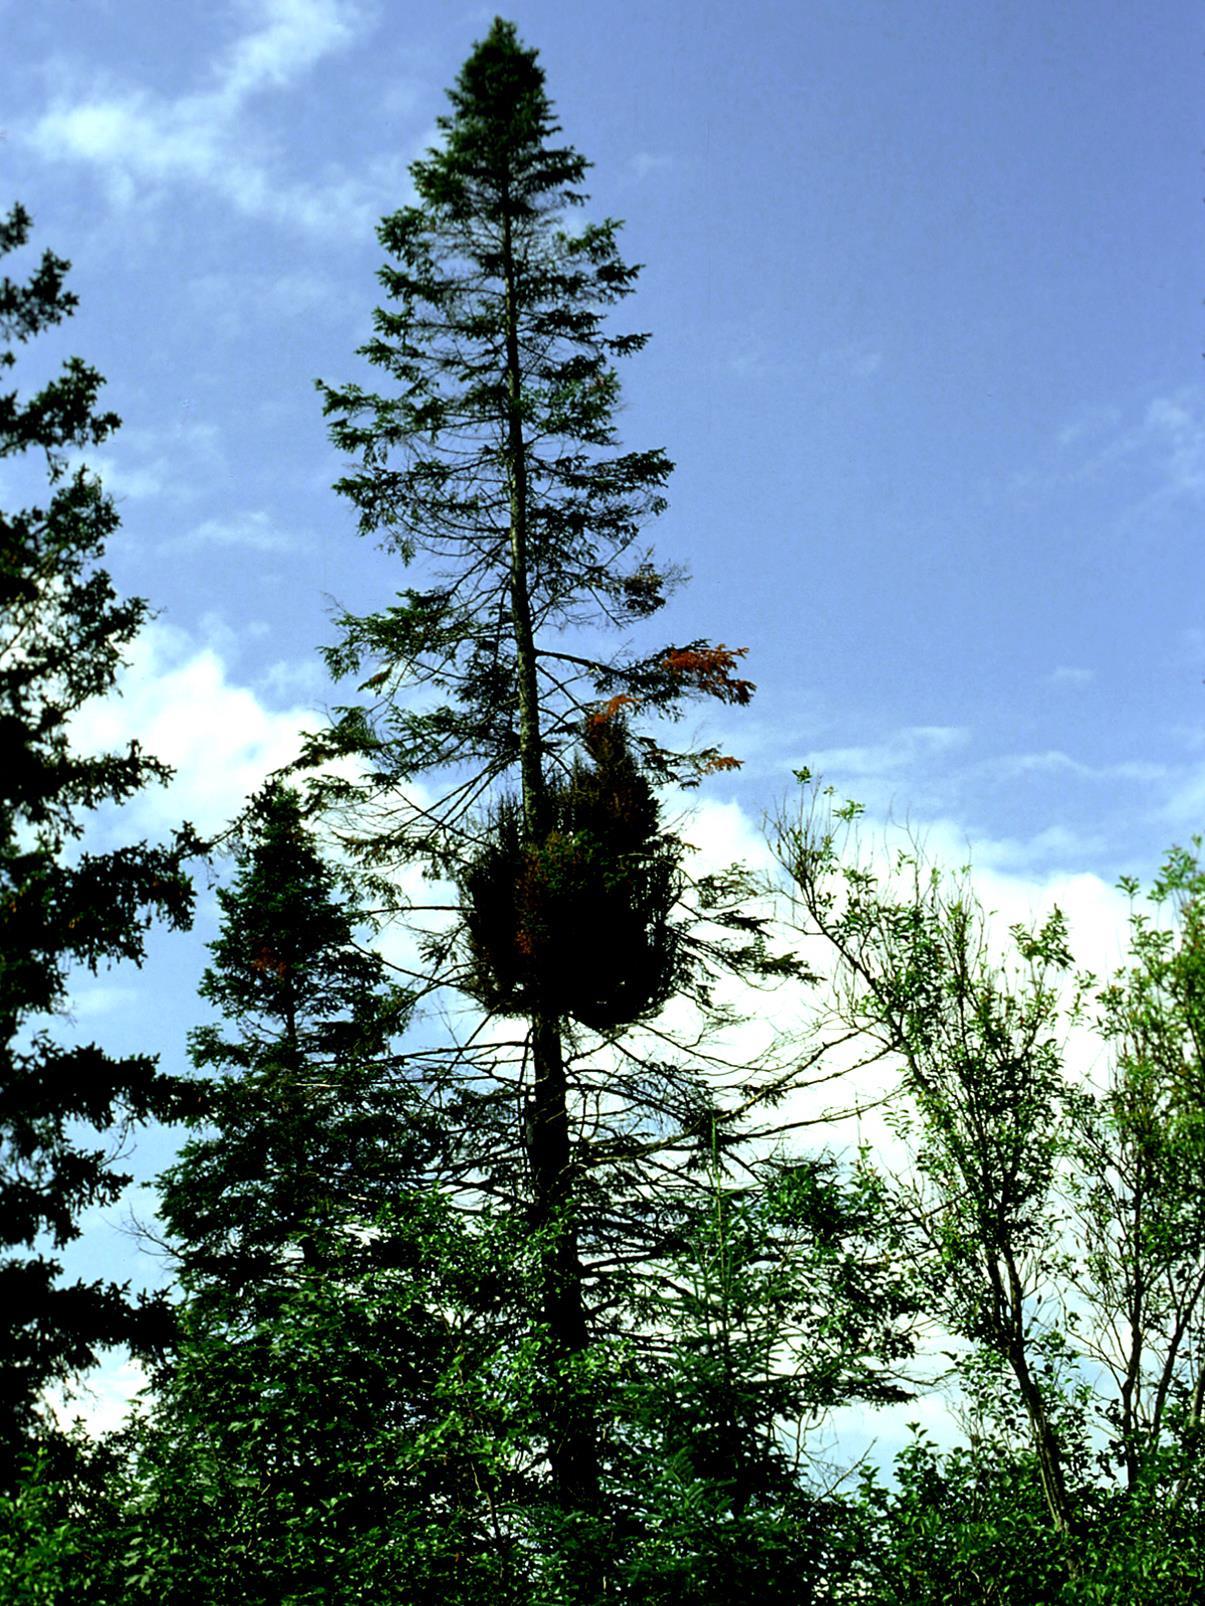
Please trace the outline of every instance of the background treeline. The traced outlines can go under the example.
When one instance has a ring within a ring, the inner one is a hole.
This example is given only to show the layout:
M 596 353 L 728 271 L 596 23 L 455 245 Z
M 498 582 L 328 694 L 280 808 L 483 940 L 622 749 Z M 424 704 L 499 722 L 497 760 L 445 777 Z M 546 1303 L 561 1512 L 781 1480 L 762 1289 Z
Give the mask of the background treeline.
M 435 149 L 413 167 L 416 201 L 381 224 L 383 303 L 363 355 L 382 387 L 321 386 L 360 526 L 415 577 L 375 614 L 342 617 L 328 667 L 356 690 L 216 845 L 193 837 L 93 852 L 88 822 L 167 775 L 138 745 L 97 757 L 73 746 L 72 719 L 113 684 L 146 610 L 116 597 L 102 565 L 115 510 L 94 475 L 71 462 L 118 424 L 98 407 L 100 376 L 75 359 L 30 399 L 0 395 L 0 455 L 47 468 L 42 504 L 0 514 L 0 1010 L 5 1061 L 0 1098 L 0 1592 L 12 1601 L 782 1602 L 1191 1601 L 1201 1598 L 1205 1317 L 1205 877 L 1194 848 L 1172 850 L 1151 889 L 1134 885 L 1129 961 L 1110 979 L 1079 974 L 1059 914 L 996 945 L 965 879 L 859 849 L 856 813 L 800 774 L 803 801 L 773 831 L 780 875 L 698 870 L 665 800 L 737 760 L 671 741 L 692 698 L 748 703 L 741 650 L 700 639 L 652 641 L 648 627 L 679 581 L 640 542 L 672 468 L 662 453 L 619 447 L 617 363 L 645 342 L 610 322 L 637 275 L 618 255 L 616 223 L 581 210 L 586 161 L 562 145 L 535 55 L 498 21 L 462 69 Z M 151 921 L 190 922 L 190 863 L 207 852 L 222 872 L 221 911 L 184 1078 L 72 1039 L 66 1012 L 74 973 L 140 957 Z M 184 1142 L 158 1187 L 170 1293 L 132 1300 L 122 1286 L 64 1282 L 57 1259 L 87 1209 L 119 1198 L 118 1137 L 148 1120 L 181 1124 Z M 836 1407 L 918 1401 L 942 1386 L 966 1438 L 946 1451 L 919 1433 L 893 1467 L 843 1465 L 818 1431 Z M 146 1364 L 150 1385 L 125 1429 L 99 1441 L 57 1428 L 45 1396 L 122 1343 Z M 0 289 L 1 360 L 73 310 L 63 261 L 49 254 Z M 878 1106 L 883 1142 L 856 1153 L 823 1140 L 828 1083 Z M 16 207 L 0 230 L 4 255 L 26 245 L 30 219 Z M 1071 1027 L 1096 1056 L 1065 1060 Z M 743 1031 L 742 1005 L 781 1032 Z

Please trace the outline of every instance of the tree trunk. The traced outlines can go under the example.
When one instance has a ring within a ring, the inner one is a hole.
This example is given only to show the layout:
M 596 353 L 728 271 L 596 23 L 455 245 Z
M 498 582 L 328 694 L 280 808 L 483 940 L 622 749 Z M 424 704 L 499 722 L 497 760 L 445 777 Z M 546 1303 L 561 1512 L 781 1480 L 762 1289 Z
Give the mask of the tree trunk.
M 551 1341 L 551 1361 L 558 1369 L 583 1354 L 588 1345 L 580 1261 L 573 1215 L 573 1181 L 562 1043 L 558 1021 L 538 1016 L 531 1025 L 535 1088 L 529 1127 L 529 1158 L 533 1182 L 532 1227 L 549 1235 L 543 1266 L 543 1313 Z M 557 1501 L 565 1510 L 590 1510 L 598 1500 L 598 1473 L 595 1425 L 589 1399 L 579 1385 L 556 1380 L 553 1385 L 548 1433 L 551 1469 Z
M 588 1342 L 581 1271 L 573 1212 L 573 1188 L 566 1084 L 560 1022 L 540 1013 L 530 1020 L 534 1089 L 526 1136 L 532 1187 L 532 1229 L 546 1235 L 543 1264 L 543 1317 L 548 1329 L 554 1378 L 548 1404 L 548 1450 L 555 1496 L 563 1510 L 589 1510 L 598 1503 L 598 1472 L 594 1422 L 588 1399 L 562 1376 L 567 1365 L 585 1352 Z M 540 842 L 549 828 L 548 792 L 543 767 L 536 657 L 528 575 L 527 530 L 528 491 L 521 400 L 522 386 L 510 203 L 504 205 L 503 251 L 506 301 L 507 467 L 509 498 L 512 620 L 516 650 L 519 754 L 525 840 Z
M 1052 1524 L 1059 1533 L 1070 1537 L 1074 1529 L 1074 1509 L 1067 1489 L 1061 1444 L 1039 1387 L 1030 1368 L 1024 1329 L 1024 1297 L 1019 1275 L 1010 1253 L 1004 1248 L 1001 1253 L 1008 1281 L 1007 1295 L 1002 1287 L 997 1269 L 990 1271 L 1000 1305 L 1007 1314 L 1005 1330 L 1002 1335 L 1006 1355 L 1017 1382 L 1029 1421 L 1045 1500 Z

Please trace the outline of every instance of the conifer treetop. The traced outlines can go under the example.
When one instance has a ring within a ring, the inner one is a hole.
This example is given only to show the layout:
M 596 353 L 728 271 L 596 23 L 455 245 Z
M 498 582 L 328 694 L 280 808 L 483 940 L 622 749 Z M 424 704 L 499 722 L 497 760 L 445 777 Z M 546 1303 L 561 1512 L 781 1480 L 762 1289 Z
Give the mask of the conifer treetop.
M 661 449 L 622 450 L 614 425 L 621 394 L 615 363 L 643 347 L 647 334 L 613 331 L 609 314 L 632 291 L 639 269 L 618 254 L 618 222 L 605 217 L 569 230 L 565 213 L 584 204 L 585 158 L 562 142 L 535 51 L 521 46 L 513 24 L 498 20 L 464 65 L 439 124 L 442 142 L 411 167 L 418 201 L 384 219 L 378 234 L 390 257 L 378 276 L 387 296 L 361 354 L 390 381 L 386 389 L 320 385 L 334 443 L 356 461 L 336 486 L 357 508 L 360 531 L 423 570 L 421 582 L 372 615 L 341 615 L 342 639 L 326 656 L 336 675 L 359 675 L 373 703 L 346 708 L 310 756 L 352 751 L 367 757 L 386 786 L 447 765 L 469 764 L 487 789 L 519 762 L 525 718 L 545 772 L 566 771 L 589 718 L 621 708 L 639 751 L 659 776 L 687 782 L 733 762 L 717 752 L 670 754 L 640 725 L 675 715 L 691 695 L 743 703 L 754 688 L 735 668 L 743 650 L 696 640 L 636 652 L 627 634 L 661 609 L 683 576 L 640 544 L 642 527 L 663 510 L 671 462 Z

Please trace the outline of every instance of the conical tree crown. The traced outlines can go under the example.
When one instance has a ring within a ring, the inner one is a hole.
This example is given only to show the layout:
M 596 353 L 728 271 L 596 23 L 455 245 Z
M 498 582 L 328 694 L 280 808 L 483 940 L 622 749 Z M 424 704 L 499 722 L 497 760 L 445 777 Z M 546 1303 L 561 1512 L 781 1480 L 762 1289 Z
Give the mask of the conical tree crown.
M 240 868 L 232 886 L 220 889 L 217 896 L 224 918 L 222 931 L 211 948 L 214 960 L 201 985 L 200 993 L 232 1018 L 264 1017 L 282 1024 L 291 1020 L 294 1029 L 315 1028 L 327 1017 L 355 1015 L 358 1000 L 366 999 L 383 984 L 380 958 L 356 947 L 354 909 L 341 895 L 337 874 L 319 853 L 305 825 L 301 801 L 295 792 L 282 787 L 270 789 L 253 807 L 253 843 L 240 853 Z
M 521 47 L 513 24 L 496 18 L 490 33 L 472 52 L 449 95 L 455 114 L 437 120 L 446 144 L 412 170 L 422 200 L 462 217 L 479 215 L 484 205 L 508 204 L 518 217 L 547 205 L 549 191 L 561 191 L 580 182 L 589 164 L 575 150 L 548 148 L 547 142 L 559 129 L 544 87 L 544 73 L 538 64 L 536 51 Z M 569 202 L 580 198 L 563 192 L 557 199 Z
M 410 996 L 390 983 L 382 958 L 356 940 L 363 919 L 348 880 L 323 858 L 306 825 L 298 797 L 287 788 L 271 786 L 253 802 L 235 881 L 218 895 L 224 918 L 200 992 L 224 1015 L 224 1022 L 195 1029 L 188 1038 L 194 1065 L 214 1074 L 203 1090 L 190 1139 L 162 1179 L 163 1217 L 176 1244 L 184 1282 L 201 1305 L 242 1315 L 292 1285 L 298 1252 L 309 1266 L 353 1265 L 372 1258 L 378 1213 L 397 1201 L 403 1179 L 423 1170 L 439 1141 L 408 1083 L 394 1074 L 392 1040 L 406 1024 Z
M 575 150 L 554 142 L 558 129 L 535 52 L 521 47 L 511 24 L 497 22 L 469 59 L 452 92 L 440 144 L 411 168 L 419 201 L 384 219 L 378 234 L 390 257 L 379 276 L 388 298 L 374 315 L 375 335 L 360 351 L 393 382 L 384 393 L 322 386 L 335 444 L 362 461 L 337 487 L 357 504 L 361 529 L 408 560 L 427 559 L 426 585 L 402 592 L 389 610 L 361 618 L 343 617 L 344 642 L 327 655 L 337 675 L 373 664 L 390 734 L 373 759 L 409 776 L 452 762 L 483 760 L 500 775 L 518 756 L 520 616 L 536 636 L 605 620 L 620 627 L 658 611 L 675 580 L 636 545 L 643 523 L 665 507 L 661 492 L 672 466 L 662 450 L 620 452 L 613 427 L 620 391 L 614 360 L 639 350 L 647 337 L 608 329 L 609 311 L 631 291 L 638 270 L 619 257 L 616 222 L 604 219 L 569 233 L 559 223 L 589 165 Z M 563 694 L 541 687 L 544 752 L 576 743 L 576 723 L 613 665 L 591 667 Z M 336 735 L 343 750 L 372 743 L 363 712 L 348 709 Z M 448 698 L 441 706 L 403 710 L 393 695 L 418 681 Z M 694 689 L 674 679 L 673 693 Z

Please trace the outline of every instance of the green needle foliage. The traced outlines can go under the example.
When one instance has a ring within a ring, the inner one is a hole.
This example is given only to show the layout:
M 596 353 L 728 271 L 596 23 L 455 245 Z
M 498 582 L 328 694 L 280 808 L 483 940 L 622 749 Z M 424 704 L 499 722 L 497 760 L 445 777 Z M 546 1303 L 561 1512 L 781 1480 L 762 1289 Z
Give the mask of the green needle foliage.
M 443 991 L 452 1039 L 414 1060 L 441 1107 L 454 1154 L 440 1179 L 472 1211 L 486 1202 L 524 1224 L 541 1256 L 540 1290 L 526 1326 L 540 1345 L 540 1402 L 552 1498 L 566 1514 L 596 1512 L 608 1453 L 589 1351 L 606 1336 L 633 1329 L 637 1290 L 672 1245 L 713 1124 L 759 1108 L 762 1084 L 756 1067 L 728 1065 L 702 1047 L 717 976 L 762 977 L 798 968 L 770 958 L 761 919 L 741 906 L 745 882 L 720 876 L 692 889 L 680 844 L 663 826 L 655 786 L 734 766 L 717 750 L 672 752 L 657 733 L 694 696 L 743 705 L 754 688 L 738 674 L 740 651 L 698 640 L 637 650 L 627 638 L 660 609 L 678 579 L 639 544 L 642 525 L 662 510 L 670 464 L 661 450 L 623 451 L 616 438 L 617 362 L 641 349 L 647 336 L 612 331 L 610 313 L 632 290 L 637 272 L 620 258 L 614 220 L 567 224 L 584 203 L 585 158 L 562 143 L 535 54 L 498 20 L 461 70 L 438 145 L 412 168 L 417 201 L 382 222 L 384 302 L 363 355 L 382 374 L 383 388 L 321 386 L 333 441 L 355 460 L 338 489 L 356 505 L 361 530 L 423 575 L 382 611 L 341 620 L 343 641 L 327 655 L 336 673 L 359 675 L 368 701 L 343 708 L 332 729 L 312 742 L 308 760 L 355 759 L 326 772 L 316 787 L 391 910 L 423 920 L 412 866 L 441 879 L 444 911 L 428 924 L 414 968 L 415 989 L 433 998 Z M 676 997 L 700 1011 L 685 1052 L 659 1031 L 640 1035 Z
M 158 1375 L 149 1417 L 134 1433 L 128 1534 L 121 1566 L 143 1582 L 119 1598 L 326 1600 L 337 1577 L 347 1599 L 461 1600 L 452 1585 L 474 1556 L 477 1581 L 495 1586 L 506 1559 L 488 1525 L 493 1486 L 491 1440 L 504 1426 L 481 1421 L 455 1384 L 466 1366 L 487 1365 L 501 1303 L 503 1249 L 499 1239 L 468 1242 L 440 1198 L 421 1187 L 441 1141 L 437 1124 L 398 1068 L 394 1046 L 408 1019 L 411 997 L 388 981 L 384 962 L 359 941 L 363 925 L 351 881 L 320 857 L 294 792 L 272 786 L 249 809 L 234 882 L 218 894 L 224 920 L 201 991 L 223 1018 L 191 1034 L 193 1063 L 203 1072 L 189 1139 L 162 1181 L 162 1212 L 182 1291 L 176 1354 Z
M 734 1186 L 713 1161 L 709 1194 L 702 1194 L 660 1294 L 656 1326 L 660 1340 L 627 1380 L 632 1406 L 624 1449 L 631 1459 L 619 1484 L 620 1571 L 633 1601 L 696 1606 L 752 1600 L 786 1604 L 828 1599 L 843 1574 L 841 1502 L 813 1489 L 806 1433 L 832 1407 L 855 1399 L 883 1404 L 906 1396 L 893 1372 L 911 1353 L 911 1293 L 893 1258 L 904 1239 L 885 1222 L 883 1186 L 864 1162 L 846 1176 L 828 1159 L 774 1163 L 754 1185 Z
M 163 1218 L 178 1249 L 182 1287 L 204 1303 L 226 1302 L 227 1320 L 242 1319 L 306 1268 L 349 1267 L 372 1249 L 352 1229 L 367 1227 L 396 1196 L 398 1180 L 424 1167 L 438 1138 L 429 1119 L 424 1122 L 413 1090 L 393 1073 L 392 1042 L 406 1026 L 411 998 L 389 982 L 380 956 L 357 943 L 358 912 L 350 884 L 318 855 L 294 792 L 274 787 L 254 800 L 244 822 L 237 877 L 217 894 L 224 922 L 199 992 L 220 1012 L 223 1022 L 198 1028 L 189 1035 L 193 1065 L 210 1075 L 197 1091 L 201 1109 L 179 1159 L 161 1180 Z
M 144 602 L 118 599 L 100 560 L 119 519 L 93 473 L 69 466 L 69 453 L 102 443 L 120 422 L 97 405 L 101 376 L 75 357 L 52 380 L 25 401 L 15 389 L 0 393 L 0 457 L 20 469 L 26 453 L 46 472 L 49 493 L 41 504 L 0 511 L 0 1250 L 0 1468 L 12 1468 L 17 1447 L 43 1428 L 38 1402 L 43 1389 L 92 1366 L 103 1346 L 151 1339 L 154 1312 L 133 1306 L 124 1289 L 106 1281 L 63 1283 L 56 1253 L 78 1236 L 82 1211 L 114 1202 L 130 1179 L 114 1162 L 122 1134 L 131 1126 L 172 1114 L 175 1090 L 149 1056 L 114 1057 L 97 1044 L 61 1040 L 49 1023 L 66 1012 L 71 973 L 143 958 L 145 932 L 155 916 L 178 928 L 189 925 L 193 897 L 181 861 L 192 845 L 187 831 L 167 848 L 138 843 L 101 853 L 81 846 L 91 815 L 169 777 L 167 769 L 133 743 L 123 752 L 92 754 L 73 746 L 72 724 L 92 699 L 110 691 L 146 612 Z M 48 251 L 23 281 L 0 278 L 0 373 L 16 367 L 19 347 L 69 316 L 77 303 L 63 283 L 68 264 Z M 29 236 L 30 217 L 17 206 L 0 223 L 0 257 L 21 249 Z

